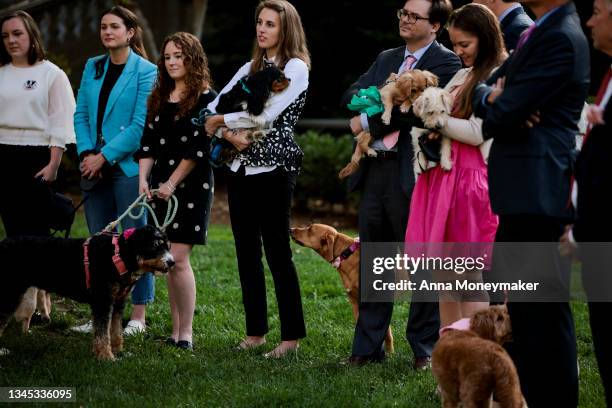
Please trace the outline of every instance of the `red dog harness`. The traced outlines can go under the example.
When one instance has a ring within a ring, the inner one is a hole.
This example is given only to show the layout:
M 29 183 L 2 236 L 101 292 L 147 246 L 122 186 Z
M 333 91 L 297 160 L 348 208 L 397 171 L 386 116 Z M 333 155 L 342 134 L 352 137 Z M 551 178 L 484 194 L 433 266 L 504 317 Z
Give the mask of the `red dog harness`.
M 360 248 L 360 241 L 358 237 L 357 237 L 351 245 L 347 248 L 337 257 L 331 262 L 332 266 L 337 269 L 342 265 L 340 264 L 354 253 Z
M 120 277 L 127 272 L 127 268 L 123 260 L 121 259 L 119 251 L 119 234 L 112 234 L 112 243 L 114 247 L 114 254 L 112 257 L 113 262 L 117 271 Z M 85 277 L 86 285 L 87 289 L 90 289 L 90 275 L 89 262 L 88 251 L 89 243 L 92 237 L 88 237 L 83 244 L 84 261 Z M 124 231 L 123 235 L 126 240 L 131 236 L 134 231 L 134 228 L 131 228 Z

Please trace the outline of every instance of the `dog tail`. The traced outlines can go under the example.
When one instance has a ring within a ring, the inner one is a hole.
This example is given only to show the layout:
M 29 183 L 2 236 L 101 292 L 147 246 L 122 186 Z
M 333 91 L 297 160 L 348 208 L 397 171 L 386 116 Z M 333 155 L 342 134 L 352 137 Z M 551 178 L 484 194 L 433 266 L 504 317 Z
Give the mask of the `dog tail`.
M 359 166 L 359 162 L 357 162 L 351 161 L 340 171 L 338 175 L 340 179 L 344 179 L 352 174 L 357 170 Z

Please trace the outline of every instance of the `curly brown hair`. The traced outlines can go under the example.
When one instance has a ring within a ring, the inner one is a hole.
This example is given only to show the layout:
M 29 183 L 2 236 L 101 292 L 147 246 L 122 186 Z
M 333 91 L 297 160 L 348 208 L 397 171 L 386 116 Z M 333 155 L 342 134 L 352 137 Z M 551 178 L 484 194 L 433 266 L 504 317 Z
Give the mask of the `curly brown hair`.
M 174 89 L 175 83 L 166 70 L 164 53 L 166 46 L 169 42 L 173 42 L 182 52 L 184 66 L 187 72 L 185 83 L 187 88 L 179 103 L 179 109 L 178 116 L 181 117 L 188 113 L 197 103 L 202 92 L 210 88 L 212 83 L 207 57 L 201 44 L 198 38 L 191 34 L 186 32 L 178 32 L 165 38 L 161 48 L 161 53 L 157 63 L 158 71 L 156 82 L 153 90 L 148 100 L 148 114 L 149 118 L 153 117 L 159 114 L 164 104 L 168 102 L 170 94 Z

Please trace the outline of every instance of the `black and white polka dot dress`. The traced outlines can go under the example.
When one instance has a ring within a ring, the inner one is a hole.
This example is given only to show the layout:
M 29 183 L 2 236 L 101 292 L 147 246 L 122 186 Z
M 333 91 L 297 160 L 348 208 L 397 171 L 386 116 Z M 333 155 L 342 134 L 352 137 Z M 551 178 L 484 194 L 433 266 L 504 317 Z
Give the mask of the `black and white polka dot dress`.
M 213 175 L 208 161 L 209 141 L 202 126 L 192 124 L 192 118 L 198 118 L 200 113 L 217 95 L 211 90 L 201 95 L 197 104 L 190 112 L 182 117 L 178 118 L 178 104 L 166 102 L 158 116 L 148 118 L 141 141 L 141 146 L 134 156 L 136 160 L 146 157 L 151 157 L 155 160 L 150 179 L 150 188 L 157 188 L 168 179 L 183 159 L 195 160 L 197 165 L 176 188 L 175 194 L 178 200 L 178 208 L 175 219 L 165 230 L 171 242 L 190 244 L 206 244 L 207 230 L 214 188 Z M 167 203 L 163 200 L 157 198 L 151 203 L 158 221 L 162 223 L 166 215 Z M 149 224 L 154 224 L 153 218 L 149 215 Z

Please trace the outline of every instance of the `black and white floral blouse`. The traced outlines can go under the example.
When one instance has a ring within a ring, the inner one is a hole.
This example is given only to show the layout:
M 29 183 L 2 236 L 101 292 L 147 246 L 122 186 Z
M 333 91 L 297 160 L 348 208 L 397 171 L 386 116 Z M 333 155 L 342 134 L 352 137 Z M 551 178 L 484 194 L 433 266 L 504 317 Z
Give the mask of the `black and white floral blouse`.
M 305 104 L 308 85 L 308 68 L 305 62 L 295 57 L 288 61 L 284 69 L 285 76 L 291 80 L 288 88 L 271 96 L 263 112 L 266 122 L 265 128 L 270 129 L 265 137 L 241 152 L 230 166 L 231 171 L 237 171 L 240 166 L 245 166 L 246 175 L 270 171 L 278 167 L 288 172 L 300 172 L 303 153 L 295 141 L 293 131 Z M 251 128 L 255 126 L 246 111 L 224 114 L 224 121 L 230 129 Z M 222 90 L 219 95 L 227 92 L 243 77 L 249 73 L 251 61 L 242 66 L 230 81 Z M 218 101 L 218 96 L 208 107 L 211 111 L 215 111 Z

